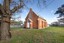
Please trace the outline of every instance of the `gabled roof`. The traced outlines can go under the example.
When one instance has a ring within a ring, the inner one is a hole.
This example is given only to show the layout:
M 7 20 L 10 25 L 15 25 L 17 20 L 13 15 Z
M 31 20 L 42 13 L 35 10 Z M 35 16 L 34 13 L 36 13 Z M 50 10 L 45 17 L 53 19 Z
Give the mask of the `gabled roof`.
M 30 10 L 32 12 L 37 16 L 42 19 L 46 21 L 44 18 L 39 15 L 36 14 L 32 9 L 31 7 Z
M 46 21 L 45 19 L 35 13 L 32 9 L 31 7 L 30 10 L 26 18 L 28 17 L 29 13 L 33 12 L 31 13 L 33 13 L 38 17 Z

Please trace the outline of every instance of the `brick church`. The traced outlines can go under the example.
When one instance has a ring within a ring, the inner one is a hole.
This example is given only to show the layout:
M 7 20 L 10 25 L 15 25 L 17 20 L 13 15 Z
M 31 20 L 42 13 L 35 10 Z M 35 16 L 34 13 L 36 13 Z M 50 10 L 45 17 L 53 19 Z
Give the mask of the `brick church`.
M 25 17 L 24 27 L 27 28 L 33 28 L 38 29 L 42 29 L 46 27 L 47 27 L 47 21 L 43 18 L 39 16 L 35 13 L 33 12 L 31 8 L 30 9 L 30 10 L 26 18 Z

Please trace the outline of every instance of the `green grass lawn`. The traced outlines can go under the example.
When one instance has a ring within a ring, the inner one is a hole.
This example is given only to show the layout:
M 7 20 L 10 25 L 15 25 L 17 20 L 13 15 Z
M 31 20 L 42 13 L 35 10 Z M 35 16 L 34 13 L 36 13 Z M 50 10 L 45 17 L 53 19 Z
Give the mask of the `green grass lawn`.
M 15 28 L 11 29 L 12 37 L 10 40 L 5 41 L 1 41 L 0 43 L 64 43 L 64 27 L 47 27 L 49 28 L 41 29 L 27 29 Z

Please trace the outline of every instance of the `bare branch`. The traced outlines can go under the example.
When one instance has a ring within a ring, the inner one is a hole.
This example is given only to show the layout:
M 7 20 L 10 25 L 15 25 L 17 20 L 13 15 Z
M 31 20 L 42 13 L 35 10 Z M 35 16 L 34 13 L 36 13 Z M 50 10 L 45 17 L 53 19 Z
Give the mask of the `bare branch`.
M 20 0 L 20 4 L 17 5 L 19 6 L 15 6 L 11 11 L 13 13 L 14 13 L 20 9 L 21 8 L 23 8 L 24 4 L 22 0 Z
M 1 10 L 0 14 L 3 14 L 1 13 L 5 14 L 4 10 L 2 5 L 0 3 L 0 10 Z
M 10 4 L 12 0 L 4 0 L 3 5 L 4 11 L 7 13 L 11 14 L 10 9 Z

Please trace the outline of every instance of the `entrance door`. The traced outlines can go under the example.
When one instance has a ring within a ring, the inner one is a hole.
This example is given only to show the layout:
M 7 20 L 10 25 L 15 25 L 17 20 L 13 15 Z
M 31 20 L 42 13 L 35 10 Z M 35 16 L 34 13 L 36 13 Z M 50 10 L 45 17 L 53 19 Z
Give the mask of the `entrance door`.
M 30 28 L 30 22 L 27 22 L 27 28 Z

